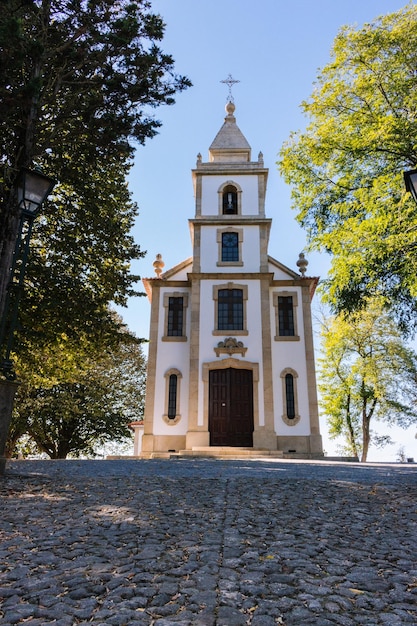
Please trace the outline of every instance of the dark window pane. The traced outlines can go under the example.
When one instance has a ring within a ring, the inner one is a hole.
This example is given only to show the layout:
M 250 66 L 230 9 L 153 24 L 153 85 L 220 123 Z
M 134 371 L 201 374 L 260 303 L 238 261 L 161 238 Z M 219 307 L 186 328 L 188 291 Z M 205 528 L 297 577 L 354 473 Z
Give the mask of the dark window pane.
M 238 233 L 222 233 L 222 261 L 227 262 L 235 262 L 239 261 Z
M 177 375 L 171 374 L 169 378 L 169 383 L 168 406 L 168 418 L 173 419 L 176 417 L 177 397 Z
M 183 336 L 183 297 L 169 297 L 168 316 L 168 327 L 167 332 L 168 336 Z
M 219 290 L 218 295 L 218 330 L 243 330 L 243 292 L 239 289 L 232 289 L 228 290 Z
M 295 408 L 294 385 L 294 380 L 292 374 L 286 374 L 285 379 L 286 403 L 286 413 L 288 419 L 295 419 Z
M 278 296 L 278 310 L 279 332 L 279 336 L 294 336 L 295 332 L 294 323 L 293 300 L 292 296 Z

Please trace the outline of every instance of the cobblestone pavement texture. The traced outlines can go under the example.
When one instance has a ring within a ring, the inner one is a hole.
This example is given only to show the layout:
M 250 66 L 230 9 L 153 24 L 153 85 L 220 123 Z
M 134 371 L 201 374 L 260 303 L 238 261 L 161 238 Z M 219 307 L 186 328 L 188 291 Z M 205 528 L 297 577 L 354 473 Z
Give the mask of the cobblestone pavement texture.
M 288 626 L 417 625 L 417 466 L 341 464 L 326 462 L 188 460 L 46 461 L 10 461 L 0 484 L 0 625 L 17 624 L 71 626 L 75 624 L 124 625 Z

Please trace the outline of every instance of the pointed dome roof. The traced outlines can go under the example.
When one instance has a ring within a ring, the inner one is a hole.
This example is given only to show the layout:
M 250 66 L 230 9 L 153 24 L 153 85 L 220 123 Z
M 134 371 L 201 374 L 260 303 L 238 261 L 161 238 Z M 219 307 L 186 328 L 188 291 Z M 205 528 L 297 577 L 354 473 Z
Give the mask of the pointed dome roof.
M 217 134 L 209 149 L 209 153 L 210 161 L 223 162 L 249 162 L 251 158 L 251 148 L 245 137 L 236 124 L 236 119 L 233 114 L 235 110 L 235 106 L 233 102 L 229 101 L 225 106 L 227 115 L 223 125 Z

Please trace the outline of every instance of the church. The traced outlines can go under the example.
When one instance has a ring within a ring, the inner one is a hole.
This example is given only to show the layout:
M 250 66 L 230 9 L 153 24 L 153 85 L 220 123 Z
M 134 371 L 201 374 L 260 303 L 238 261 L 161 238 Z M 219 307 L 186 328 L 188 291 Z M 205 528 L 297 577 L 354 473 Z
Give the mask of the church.
M 280 456 L 290 458 L 321 458 L 323 454 L 319 425 L 311 314 L 311 304 L 318 278 L 306 276 L 307 261 L 301 253 L 296 261 L 297 271 L 290 269 L 268 254 L 268 243 L 272 220 L 266 216 L 265 206 L 268 172 L 261 152 L 255 161 L 251 161 L 251 147 L 236 123 L 234 99 L 229 96 L 224 122 L 209 148 L 207 162 L 199 153 L 192 174 L 195 202 L 195 215 L 189 220 L 193 256 L 164 271 L 163 257 L 158 254 L 154 263 L 155 277 L 143 279 L 151 307 L 150 332 L 145 413 L 140 455 L 147 458 L 177 454 L 223 456 L 227 451 Z

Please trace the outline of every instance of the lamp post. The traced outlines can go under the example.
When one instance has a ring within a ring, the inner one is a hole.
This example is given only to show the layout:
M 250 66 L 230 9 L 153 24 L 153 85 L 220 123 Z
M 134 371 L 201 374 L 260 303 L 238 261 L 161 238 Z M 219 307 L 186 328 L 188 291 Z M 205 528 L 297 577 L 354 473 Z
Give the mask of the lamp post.
M 403 172 L 406 191 L 410 192 L 415 202 L 417 203 L 417 169 Z
M 19 226 L 9 277 L 8 289 L 4 311 L 0 324 L 0 374 L 5 378 L 0 380 L 0 475 L 4 474 L 6 460 L 4 456 L 13 407 L 14 398 L 18 385 L 11 356 L 18 315 L 19 303 L 24 283 L 24 279 L 29 250 L 29 245 L 34 221 L 40 210 L 43 203 L 54 187 L 55 181 L 38 170 L 32 170 L 23 167 L 19 173 L 16 183 L 17 195 L 17 202 L 20 212 Z

